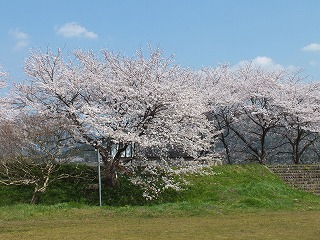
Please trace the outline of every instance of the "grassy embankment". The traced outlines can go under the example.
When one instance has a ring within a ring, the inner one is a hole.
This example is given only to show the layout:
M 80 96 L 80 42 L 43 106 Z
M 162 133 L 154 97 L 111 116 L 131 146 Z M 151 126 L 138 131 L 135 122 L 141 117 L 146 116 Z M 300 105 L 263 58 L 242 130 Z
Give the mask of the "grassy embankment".
M 212 176 L 191 176 L 192 184 L 187 191 L 176 194 L 166 194 L 157 202 L 142 206 L 106 206 L 102 208 L 78 203 L 63 203 L 52 205 L 46 205 L 32 206 L 23 204 L 17 205 L 9 205 L 0 207 L 0 239 L 153 239 L 184 239 L 189 237 L 195 239 L 318 239 L 320 231 L 318 227 L 320 223 L 320 197 L 292 189 L 287 186 L 265 168 L 259 165 L 233 165 L 213 168 L 216 174 Z

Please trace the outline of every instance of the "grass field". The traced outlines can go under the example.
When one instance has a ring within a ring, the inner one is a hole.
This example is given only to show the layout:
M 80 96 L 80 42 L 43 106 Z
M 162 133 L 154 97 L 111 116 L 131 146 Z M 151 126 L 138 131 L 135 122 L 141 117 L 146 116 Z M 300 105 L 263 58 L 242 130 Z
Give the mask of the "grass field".
M 141 239 L 253 239 L 296 239 L 303 240 L 320 238 L 320 197 L 290 188 L 264 167 L 259 165 L 234 165 L 214 168 L 215 176 L 190 176 L 189 179 L 192 183 L 186 191 L 179 193 L 165 193 L 158 201 L 140 205 L 105 206 L 101 208 L 95 206 L 77 202 L 70 202 L 54 204 L 42 204 L 35 206 L 25 204 L 0 204 L 0 239 Z M 18 191 L 12 195 L 7 194 L 9 189 L 5 190 L 0 197 L 19 196 Z M 7 202 L 11 199 L 3 199 L 3 203 Z
M 26 219 L 26 215 L 20 219 L 16 216 L 0 221 L 0 239 L 79 239 L 199 239 L 282 239 L 295 239 L 300 240 L 315 239 L 319 239 L 320 233 L 320 211 L 284 211 L 268 212 L 262 211 L 247 213 L 239 212 L 220 214 L 206 214 L 199 216 L 181 212 L 173 212 L 169 205 L 168 210 L 164 207 L 163 211 L 145 208 L 139 208 L 129 209 L 127 213 L 124 209 L 120 210 L 114 210 L 107 208 L 100 209 L 96 207 L 80 208 L 68 208 L 54 209 L 46 208 L 34 210 L 34 209 L 25 210 L 24 214 L 31 214 Z

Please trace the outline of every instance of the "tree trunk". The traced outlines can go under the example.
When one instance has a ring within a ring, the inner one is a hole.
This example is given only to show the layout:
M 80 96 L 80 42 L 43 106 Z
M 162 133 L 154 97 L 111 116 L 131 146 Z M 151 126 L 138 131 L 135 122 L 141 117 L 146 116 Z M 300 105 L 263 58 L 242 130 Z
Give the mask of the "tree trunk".
M 41 191 L 39 191 L 39 188 L 37 184 L 34 189 L 33 195 L 31 200 L 30 203 L 31 204 L 33 204 L 34 205 L 39 203 L 40 201 Z
M 121 155 L 126 149 L 128 146 L 128 144 L 119 143 L 118 149 L 117 152 L 114 157 L 113 157 L 109 155 L 109 151 L 106 149 L 100 149 L 100 153 L 104 164 L 106 177 L 106 187 L 113 188 L 117 187 L 119 184 L 117 177 L 117 171 L 121 167 L 119 167 Z
M 118 182 L 116 170 L 115 165 L 115 160 L 113 159 L 108 159 L 104 160 L 103 158 L 103 161 L 105 166 L 106 180 L 105 185 L 106 183 L 106 187 L 110 188 L 114 188 L 118 186 Z
M 226 156 L 226 159 L 228 164 L 232 164 L 231 157 L 230 149 L 229 148 L 228 143 L 227 143 L 224 135 L 222 133 L 220 139 L 220 140 L 222 143 L 223 144 Z
M 296 129 L 297 133 L 296 137 L 292 143 L 292 159 L 294 164 L 299 164 L 300 162 L 300 155 L 299 146 L 301 142 L 303 134 L 304 134 L 304 130 L 300 128 L 299 124 Z
M 300 156 L 299 151 L 298 147 L 299 148 L 298 144 L 294 144 L 293 147 L 293 154 L 292 152 L 293 159 L 293 163 L 295 164 L 299 164 L 300 162 Z
M 32 198 L 30 203 L 33 204 L 38 204 L 40 201 L 41 194 L 45 192 L 48 186 L 51 172 L 53 168 L 53 165 L 51 164 L 48 165 L 47 174 L 46 176 L 40 176 L 38 180 L 35 184 L 35 186 Z
M 263 148 L 258 157 L 258 162 L 261 164 L 265 164 L 266 162 L 266 152 L 264 150 Z
M 221 114 L 216 114 L 212 113 L 213 116 L 215 120 L 216 126 L 218 131 L 222 131 L 221 132 L 219 139 L 222 143 L 225 151 L 227 163 L 230 164 L 232 164 L 231 155 L 230 149 L 226 138 L 229 134 L 230 130 L 229 128 L 231 121 L 227 113 L 226 113 L 222 110 Z

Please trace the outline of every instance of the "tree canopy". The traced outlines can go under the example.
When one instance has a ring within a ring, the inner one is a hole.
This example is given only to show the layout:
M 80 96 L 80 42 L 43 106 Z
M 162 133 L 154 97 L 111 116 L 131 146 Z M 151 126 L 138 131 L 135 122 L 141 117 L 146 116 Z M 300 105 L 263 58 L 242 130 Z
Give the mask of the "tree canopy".
M 160 48 L 150 49 L 146 54 L 142 49 L 131 57 L 104 50 L 98 52 L 77 50 L 68 54 L 59 49 L 55 52 L 48 49 L 44 52 L 32 50 L 23 67 L 29 79 L 22 83 L 16 83 L 10 96 L 1 99 L 2 136 L 0 140 L 2 149 L 6 149 L 1 156 L 2 160 L 21 156 L 50 155 L 53 164 L 58 158 L 58 153 L 84 144 L 100 152 L 103 161 L 107 186 L 116 187 L 118 174 L 127 174 L 133 183 L 146 188 L 145 197 L 150 198 L 156 197 L 160 190 L 156 187 L 179 189 L 184 180 L 175 183 L 175 174 L 196 171 L 201 172 L 218 158 L 224 163 L 257 162 L 264 164 L 283 162 L 292 162 L 296 164 L 320 160 L 319 145 L 320 98 L 319 83 L 308 82 L 300 72 L 264 69 L 251 63 L 244 63 L 238 66 L 223 65 L 195 70 L 184 68 L 175 63 L 173 56 L 166 57 Z M 0 87 L 4 87 L 8 75 L 4 70 L 0 70 Z M 132 155 L 127 159 L 122 158 L 129 149 Z

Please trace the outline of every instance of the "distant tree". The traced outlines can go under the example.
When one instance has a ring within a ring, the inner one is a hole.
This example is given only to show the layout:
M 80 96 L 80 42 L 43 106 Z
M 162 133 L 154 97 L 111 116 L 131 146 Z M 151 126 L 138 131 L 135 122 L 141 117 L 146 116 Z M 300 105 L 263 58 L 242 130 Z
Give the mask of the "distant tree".
M 7 102 L 5 98 L 0 96 L 0 119 L 3 119 L 8 117 L 9 112 L 7 110 Z M 8 74 L 2 67 L 0 64 L 0 89 L 1 89 L 7 86 L 6 82 L 8 78 L 9 75 Z
M 7 159 L 16 157 L 20 155 L 22 151 L 21 147 L 22 145 L 22 138 L 20 134 L 17 134 L 17 130 L 15 125 L 11 121 L 3 119 L 0 122 L 0 159 Z
M 5 82 L 5 78 L 9 75 L 8 74 L 2 67 L 1 65 L 0 67 L 0 88 L 2 88 L 6 86 Z
M 4 121 L 0 123 L 0 130 L 1 134 L 0 141 L 1 152 L 0 167 L 0 183 L 7 185 L 26 185 L 35 187 L 30 203 L 35 204 L 40 201 L 41 194 L 45 192 L 51 183 L 58 180 L 69 177 L 80 177 L 79 173 L 75 174 L 71 173 L 67 174 L 62 173 L 58 173 L 62 163 L 68 161 L 67 154 L 63 152 L 64 143 L 69 137 L 68 131 L 64 128 L 65 124 L 62 124 L 59 119 L 53 120 L 45 116 L 34 115 L 30 116 L 20 116 L 14 121 Z
M 216 145 L 215 151 L 218 151 L 226 160 L 230 164 L 234 162 L 232 158 L 232 149 L 230 145 L 233 143 L 228 139 L 231 137 L 232 133 L 230 126 L 234 119 L 233 115 L 234 111 L 233 112 L 234 107 L 238 105 L 237 99 L 238 98 L 232 95 L 237 93 L 236 89 L 232 90 L 233 85 L 230 84 L 232 76 L 229 65 L 223 65 L 216 68 L 203 68 L 200 73 L 200 84 L 199 88 L 206 96 L 206 101 L 208 105 L 209 112 L 207 114 L 208 118 L 213 120 L 212 122 L 217 133 L 214 137 L 218 140 Z M 223 150 L 219 152 L 219 142 L 222 146 Z
M 305 80 L 295 73 L 292 78 L 282 84 L 282 89 L 280 93 L 279 91 L 277 104 L 281 111 L 283 116 L 282 121 L 283 129 L 278 132 L 283 138 L 283 145 L 289 146 L 289 155 L 291 155 L 292 163 L 297 164 L 303 163 L 302 161 L 302 157 L 308 150 L 313 149 L 319 140 L 320 108 L 319 85 L 305 82 L 302 81 Z
M 275 136 L 281 125 L 283 116 L 281 108 L 278 105 L 278 99 L 281 89 L 281 82 L 289 76 L 285 71 L 269 71 L 253 65 L 252 63 L 247 63 L 236 68 L 232 68 L 226 65 L 213 69 L 206 69 L 207 77 L 204 84 L 206 92 L 210 92 L 210 96 L 208 101 L 211 108 L 211 113 L 215 120 L 216 128 L 220 130 L 220 135 L 219 139 L 224 148 L 226 159 L 228 163 L 243 161 L 247 160 L 254 161 L 264 164 L 271 159 L 272 155 L 276 154 L 281 144 Z
M 206 140 L 214 133 L 204 113 L 207 109 L 202 95 L 197 88 L 193 78 L 193 72 L 173 64 L 173 59 L 164 57 L 160 49 L 150 50 L 148 58 L 140 51 L 132 58 L 114 54 L 106 50 L 101 51 L 102 61 L 92 52 L 75 51 L 70 61 L 65 61 L 60 50 L 55 55 L 49 50 L 45 53 L 32 52 L 25 65 L 25 71 L 29 78 L 30 83 L 18 85 L 15 103 L 27 111 L 36 112 L 52 118 L 64 118 L 73 140 L 90 145 L 100 152 L 106 171 L 106 185 L 113 187 L 117 185 L 117 173 L 126 168 L 121 161 L 121 155 L 133 142 L 140 150 L 136 149 L 136 159 L 146 159 L 147 153 L 144 149 L 152 149 L 159 158 L 166 157 L 172 149 L 178 149 L 190 156 L 197 157 L 197 153 L 206 150 L 210 147 L 210 142 Z M 109 155 L 114 144 L 119 146 L 114 156 Z M 146 165 L 155 164 L 151 161 L 144 161 Z
M 272 71 L 263 69 L 248 63 L 231 69 L 227 64 L 211 69 L 203 69 L 202 74 L 203 90 L 207 96 L 207 101 L 211 110 L 211 116 L 214 120 L 215 127 L 220 133 L 218 139 L 220 143 L 215 146 L 223 146 L 225 159 L 229 163 L 251 160 L 261 163 L 271 163 L 273 160 L 287 162 L 288 157 L 292 159 L 292 163 L 297 164 L 302 162 L 301 156 L 305 155 L 308 159 L 313 150 L 318 157 L 317 145 L 319 141 L 319 120 L 320 102 L 319 85 L 308 83 L 301 76 L 300 72 L 292 73 L 281 71 Z

